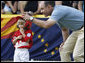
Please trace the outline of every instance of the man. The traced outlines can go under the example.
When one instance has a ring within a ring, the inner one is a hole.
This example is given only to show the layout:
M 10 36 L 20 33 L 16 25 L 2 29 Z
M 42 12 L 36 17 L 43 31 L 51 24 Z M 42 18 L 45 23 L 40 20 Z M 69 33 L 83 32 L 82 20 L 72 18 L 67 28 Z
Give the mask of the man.
M 19 30 L 15 32 L 13 36 L 12 43 L 13 43 L 15 48 L 14 57 L 14 62 L 28 62 L 29 60 L 29 53 L 28 49 L 30 49 L 31 48 L 33 43 L 32 38 L 32 30 L 31 32 L 29 23 L 25 22 L 23 19 L 19 19 L 17 23 L 17 28 L 18 26 Z M 28 25 L 29 25 L 29 26 L 28 27 Z
M 54 24 L 58 24 L 61 28 L 63 37 L 63 42 L 60 46 L 60 51 L 61 61 L 66 62 L 70 62 L 71 60 L 70 55 L 73 51 L 73 55 L 74 61 L 79 62 L 84 62 L 84 26 L 83 28 L 84 24 L 84 13 L 74 8 L 66 6 L 58 5 L 55 6 L 55 2 L 53 1 L 45 1 L 45 6 L 42 11 L 45 16 L 51 15 L 51 16 L 47 21 L 39 20 L 35 18 L 34 18 L 31 16 L 27 14 L 23 15 L 23 18 L 29 20 L 39 26 L 44 28 L 48 28 L 54 25 Z M 72 30 L 73 31 L 71 35 L 69 37 L 69 33 L 68 29 Z

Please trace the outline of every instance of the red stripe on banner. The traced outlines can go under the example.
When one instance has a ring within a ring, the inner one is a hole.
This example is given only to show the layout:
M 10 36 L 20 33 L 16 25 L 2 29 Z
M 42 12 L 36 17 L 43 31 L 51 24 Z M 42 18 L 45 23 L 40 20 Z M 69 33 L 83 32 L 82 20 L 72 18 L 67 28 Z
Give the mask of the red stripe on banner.
M 14 18 L 13 18 L 1 29 L 1 33 L 2 32 L 11 26 L 16 23 L 18 19 Z
M 16 32 L 13 32 L 11 33 L 1 37 L 1 39 L 12 38 L 12 35 Z

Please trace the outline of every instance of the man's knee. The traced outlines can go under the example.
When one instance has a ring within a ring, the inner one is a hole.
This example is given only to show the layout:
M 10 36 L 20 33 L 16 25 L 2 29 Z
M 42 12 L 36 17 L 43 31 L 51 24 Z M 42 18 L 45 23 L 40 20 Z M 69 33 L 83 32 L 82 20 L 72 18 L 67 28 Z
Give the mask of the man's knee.
M 65 48 L 61 48 L 63 49 L 59 50 L 60 54 L 65 54 L 63 55 L 67 54 L 71 54 L 71 51 L 70 51 Z

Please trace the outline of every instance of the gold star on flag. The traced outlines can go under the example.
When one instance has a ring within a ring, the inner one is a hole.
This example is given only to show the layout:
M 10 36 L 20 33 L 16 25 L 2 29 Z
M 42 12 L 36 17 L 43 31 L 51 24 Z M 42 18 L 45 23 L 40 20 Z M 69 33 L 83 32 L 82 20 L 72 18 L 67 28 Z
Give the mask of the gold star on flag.
M 56 53 L 53 51 L 52 50 L 51 55 L 54 55 Z
M 47 49 L 44 49 L 45 54 L 47 51 Z
M 41 42 L 44 42 L 44 39 L 41 39 Z
M 58 50 L 60 48 L 56 47 L 55 50 Z
M 38 38 L 41 38 L 41 35 L 38 35 Z
M 32 35 L 34 35 L 34 32 L 32 32 Z
M 46 43 L 45 46 L 48 47 L 48 43 Z

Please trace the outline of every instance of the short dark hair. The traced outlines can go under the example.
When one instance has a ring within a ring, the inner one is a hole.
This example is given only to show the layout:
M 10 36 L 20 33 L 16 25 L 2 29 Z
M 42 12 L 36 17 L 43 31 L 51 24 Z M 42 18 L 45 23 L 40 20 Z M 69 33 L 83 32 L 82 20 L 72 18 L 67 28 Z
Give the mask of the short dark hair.
M 22 20 L 26 22 L 23 18 L 19 18 L 18 20 Z M 17 28 L 19 28 L 19 25 L 17 23 Z
M 53 7 L 55 6 L 55 1 L 45 1 L 44 3 L 46 8 L 49 4 L 50 5 Z

